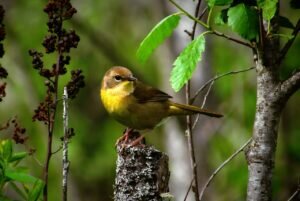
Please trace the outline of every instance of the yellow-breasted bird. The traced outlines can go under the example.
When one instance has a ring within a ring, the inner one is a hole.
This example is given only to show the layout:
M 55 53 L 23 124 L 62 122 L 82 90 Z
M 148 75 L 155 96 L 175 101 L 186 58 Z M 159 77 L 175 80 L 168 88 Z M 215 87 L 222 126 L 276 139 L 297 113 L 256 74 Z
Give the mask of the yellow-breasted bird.
M 109 69 L 105 74 L 102 83 L 100 93 L 101 99 L 104 106 L 108 113 L 120 123 L 130 128 L 124 135 L 128 135 L 133 129 L 139 130 L 152 129 L 157 125 L 165 118 L 171 116 L 201 114 L 218 118 L 223 116 L 223 115 L 205 110 L 195 106 L 176 103 L 170 100 L 171 96 L 153 87 L 147 85 L 137 80 L 129 69 L 120 66 L 116 66 Z

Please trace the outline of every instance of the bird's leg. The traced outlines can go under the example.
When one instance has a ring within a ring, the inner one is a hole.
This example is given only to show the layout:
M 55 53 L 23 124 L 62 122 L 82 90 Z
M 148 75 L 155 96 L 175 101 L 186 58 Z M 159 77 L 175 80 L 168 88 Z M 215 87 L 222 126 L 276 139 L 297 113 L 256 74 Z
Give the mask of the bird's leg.
M 128 140 L 129 136 L 130 133 L 134 131 L 132 130 L 134 129 L 130 128 L 127 127 L 123 133 L 123 135 L 117 139 L 116 143 L 115 144 L 116 147 L 121 141 L 124 141 L 123 144 L 126 144 Z
M 140 136 L 129 144 L 129 146 L 135 146 L 139 143 L 144 139 L 144 135 L 140 135 Z

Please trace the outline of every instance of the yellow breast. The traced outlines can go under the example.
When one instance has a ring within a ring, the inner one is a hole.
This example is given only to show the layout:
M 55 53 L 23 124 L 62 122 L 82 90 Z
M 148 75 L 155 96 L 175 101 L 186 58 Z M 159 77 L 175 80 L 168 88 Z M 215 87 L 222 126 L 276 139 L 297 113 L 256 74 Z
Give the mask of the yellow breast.
M 128 104 L 130 104 L 130 96 L 134 90 L 133 82 L 129 82 L 125 81 L 112 88 L 102 89 L 101 88 L 100 94 L 102 102 L 105 108 L 108 112 L 109 114 L 113 115 L 122 114 L 127 111 Z

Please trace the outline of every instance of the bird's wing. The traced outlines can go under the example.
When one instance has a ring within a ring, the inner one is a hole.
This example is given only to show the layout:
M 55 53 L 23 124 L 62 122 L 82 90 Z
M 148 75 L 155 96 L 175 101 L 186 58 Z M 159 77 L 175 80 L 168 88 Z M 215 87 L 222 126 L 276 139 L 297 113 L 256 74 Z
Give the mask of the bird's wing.
M 173 97 L 169 95 L 168 94 L 157 89 L 153 87 L 149 86 L 146 85 L 138 81 L 138 82 L 135 89 L 133 93 L 134 97 L 141 103 L 152 102 L 157 102 L 166 101 L 171 98 Z

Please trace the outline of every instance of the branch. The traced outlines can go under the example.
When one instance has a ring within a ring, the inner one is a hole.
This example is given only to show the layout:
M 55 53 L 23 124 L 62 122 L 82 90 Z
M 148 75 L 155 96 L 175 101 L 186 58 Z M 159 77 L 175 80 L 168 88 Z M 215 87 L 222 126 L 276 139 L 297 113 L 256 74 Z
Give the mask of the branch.
M 182 12 L 188 17 L 194 21 L 195 22 L 201 25 L 208 30 L 211 31 L 212 34 L 222 37 L 235 42 L 239 44 L 243 45 L 250 48 L 253 48 L 253 46 L 249 43 L 233 38 L 215 30 L 213 30 L 206 24 L 200 20 L 206 11 L 208 9 L 204 9 L 204 10 L 200 16 L 199 18 L 193 16 L 189 13 L 173 0 L 169 0 L 172 4 Z M 189 35 L 191 35 L 190 33 Z
M 254 48 L 253 45 L 252 45 L 249 43 L 239 40 L 235 38 L 229 37 L 231 36 L 226 35 L 223 33 L 219 32 L 215 30 L 212 30 L 211 34 L 213 34 L 227 39 L 231 41 L 233 41 L 237 43 L 245 46 L 250 48 Z
M 188 140 L 188 147 L 190 152 L 191 164 L 192 171 L 194 180 L 194 182 L 191 182 L 195 184 L 194 188 L 195 196 L 195 200 L 198 201 L 199 201 L 199 193 L 198 180 L 197 175 L 198 177 L 196 161 L 194 144 L 192 128 L 193 124 L 190 114 L 189 116 L 186 116 L 186 123 L 187 127 L 186 132 Z M 195 19 L 194 22 L 190 36 L 191 40 L 194 40 L 197 26 L 197 20 L 200 22 L 202 22 L 196 18 L 198 18 L 200 8 L 201 4 L 201 0 L 198 0 L 197 7 L 196 5 L 195 12 L 195 17 L 191 16 Z M 190 81 L 188 81 L 186 85 L 186 101 L 188 105 L 190 102 L 191 95 L 190 92 Z M 173 2 L 174 5 L 178 5 L 172 0 L 168 0 L 172 2 Z M 178 7 L 179 9 L 181 8 L 179 7 Z
M 63 194 L 63 201 L 67 201 L 67 191 L 68 187 L 67 185 L 69 168 L 68 151 L 69 136 L 68 119 L 68 98 L 67 87 L 64 87 L 63 100 L 63 121 L 64 129 L 63 148 L 63 178 L 62 182 Z
M 282 96 L 280 97 L 284 97 L 287 98 L 297 91 L 300 87 L 300 70 L 298 70 L 291 76 L 286 80 L 282 82 L 281 86 L 281 90 Z
M 279 57 L 277 63 L 280 64 L 284 58 L 288 51 L 292 45 L 297 35 L 300 30 L 300 19 L 298 19 L 298 21 L 292 33 L 293 37 L 289 40 L 288 41 L 284 46 L 280 52 Z
M 299 194 L 300 190 L 300 184 L 298 184 L 298 186 L 296 190 L 287 201 L 291 201 Z
M 204 107 L 206 103 L 207 98 L 209 94 L 214 83 L 214 82 L 213 80 L 210 84 L 208 89 L 203 99 L 203 101 L 201 107 L 201 108 L 205 108 Z M 197 116 L 195 120 L 192 128 L 194 129 L 196 126 L 198 122 L 200 115 L 201 114 L 197 114 Z
M 197 90 L 193 98 L 191 98 L 191 104 L 192 104 L 200 93 L 201 92 L 208 86 L 212 83 L 210 82 L 214 82 L 219 79 L 228 75 L 231 75 L 240 73 L 248 71 L 255 69 L 255 67 L 251 67 L 249 68 L 240 70 L 232 71 L 218 75 L 217 75 L 209 80 Z
M 226 165 L 241 152 L 245 149 L 245 148 L 252 140 L 252 138 L 251 138 L 244 144 L 235 152 L 219 166 L 213 173 L 209 178 L 204 186 L 203 185 L 202 191 L 201 191 L 199 200 L 201 201 L 204 193 L 207 188 L 216 175 L 220 172 L 222 168 Z
M 209 28 L 209 26 L 200 20 L 197 19 L 197 15 L 196 17 L 193 16 L 184 9 L 178 4 L 173 0 L 169 0 L 169 2 L 170 2 L 177 8 L 182 12 L 188 17 L 194 21 L 201 25 L 207 29 Z M 201 1 L 200 2 L 201 4 Z

